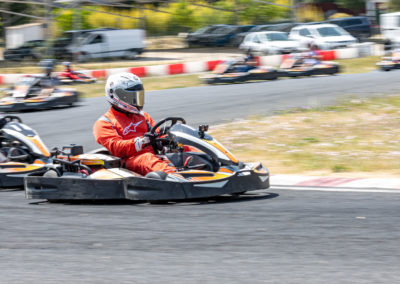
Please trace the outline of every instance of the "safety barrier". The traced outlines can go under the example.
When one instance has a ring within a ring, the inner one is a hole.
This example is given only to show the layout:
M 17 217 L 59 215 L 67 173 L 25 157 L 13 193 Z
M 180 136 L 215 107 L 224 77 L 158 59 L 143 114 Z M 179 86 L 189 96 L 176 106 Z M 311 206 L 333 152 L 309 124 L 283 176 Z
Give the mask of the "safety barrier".
M 81 70 L 79 71 L 96 78 L 105 78 L 113 74 L 121 72 L 128 72 L 133 73 L 140 77 L 155 76 L 162 76 L 182 74 L 191 74 L 214 70 L 212 69 L 223 60 L 204 61 L 179 63 L 175 64 L 146 66 L 138 67 L 91 70 Z M 347 59 L 373 55 L 383 55 L 384 51 L 382 47 L 372 43 L 361 43 L 347 48 L 332 50 L 323 50 L 319 51 L 323 61 L 324 60 Z M 279 66 L 284 59 L 290 55 L 271 55 L 267 56 L 256 57 L 259 65 L 268 66 Z M 16 82 L 21 77 L 29 74 L 0 74 L 0 84 L 11 84 Z

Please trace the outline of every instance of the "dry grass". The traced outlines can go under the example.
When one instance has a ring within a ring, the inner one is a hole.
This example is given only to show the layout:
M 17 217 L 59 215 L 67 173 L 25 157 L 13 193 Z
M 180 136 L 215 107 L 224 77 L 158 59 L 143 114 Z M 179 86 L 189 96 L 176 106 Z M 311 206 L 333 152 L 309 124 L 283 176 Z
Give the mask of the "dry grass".
M 366 57 L 350 59 L 346 59 L 336 60 L 334 61 L 339 63 L 341 67 L 341 73 L 347 74 L 354 73 L 366 73 L 375 70 L 377 70 L 376 63 L 381 60 L 381 57 L 377 56 L 370 56 Z
M 383 98 L 379 98 L 368 100 L 353 100 L 340 106 L 321 109 L 300 110 L 293 112 L 266 118 L 256 117 L 216 127 L 211 130 L 211 134 L 232 150 L 242 161 L 263 161 L 270 169 L 272 173 L 298 173 L 313 174 L 352 173 L 357 172 L 366 174 L 371 173 L 390 176 L 400 176 L 400 95 Z
M 196 86 L 201 85 L 201 82 L 197 74 L 195 75 L 178 75 L 166 77 L 146 77 L 141 79 L 145 87 L 146 91 L 158 90 L 176 88 L 180 88 Z M 83 97 L 98 97 L 104 95 L 104 89 L 105 81 L 99 81 L 93 84 L 76 84 L 72 86 L 79 91 Z

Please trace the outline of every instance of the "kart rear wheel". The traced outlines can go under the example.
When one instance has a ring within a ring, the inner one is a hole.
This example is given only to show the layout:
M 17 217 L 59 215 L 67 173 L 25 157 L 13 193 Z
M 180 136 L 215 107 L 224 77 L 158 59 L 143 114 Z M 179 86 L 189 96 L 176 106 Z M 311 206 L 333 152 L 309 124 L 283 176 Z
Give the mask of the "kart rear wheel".
M 55 178 L 60 176 L 57 171 L 56 171 L 52 169 L 49 170 L 45 173 L 44 173 L 43 177 L 50 178 Z

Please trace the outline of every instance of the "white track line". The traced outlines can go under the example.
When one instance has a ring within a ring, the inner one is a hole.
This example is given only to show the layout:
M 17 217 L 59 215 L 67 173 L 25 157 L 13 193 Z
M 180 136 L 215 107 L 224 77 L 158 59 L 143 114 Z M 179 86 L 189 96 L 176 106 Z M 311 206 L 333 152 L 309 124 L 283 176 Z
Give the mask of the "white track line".
M 285 190 L 309 191 L 315 191 L 336 192 L 353 192 L 374 193 L 400 193 L 400 189 L 385 189 L 371 188 L 367 189 L 363 188 L 354 188 L 326 187 L 309 187 L 297 186 L 293 186 L 287 185 L 289 186 L 281 185 L 277 186 L 271 185 L 272 186 L 268 189 L 280 190 L 284 189 Z

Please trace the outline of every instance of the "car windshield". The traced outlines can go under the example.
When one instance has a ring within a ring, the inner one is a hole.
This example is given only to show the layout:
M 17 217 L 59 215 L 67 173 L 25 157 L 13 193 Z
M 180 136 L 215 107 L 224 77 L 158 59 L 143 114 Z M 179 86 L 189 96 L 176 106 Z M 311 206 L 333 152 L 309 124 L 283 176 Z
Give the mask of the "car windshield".
M 289 40 L 287 35 L 284 33 L 267 33 L 269 34 L 264 34 L 264 35 L 268 41 L 287 41 Z
M 197 34 L 204 33 L 208 31 L 211 31 L 214 27 L 207 26 L 202 28 L 201 28 L 195 31 L 194 33 Z
M 32 42 L 26 42 L 20 47 L 25 48 L 27 48 L 34 47 L 34 43 Z
M 270 26 L 256 26 L 249 30 L 249 32 L 253 32 L 262 31 L 268 30 L 268 27 Z
M 343 29 L 336 27 L 324 27 L 320 28 L 317 28 L 317 32 L 323 37 L 338 36 L 340 36 L 347 35 L 347 34 Z
M 231 32 L 234 28 L 232 27 L 222 27 L 218 28 L 211 32 L 213 34 L 226 34 Z

